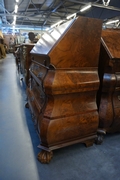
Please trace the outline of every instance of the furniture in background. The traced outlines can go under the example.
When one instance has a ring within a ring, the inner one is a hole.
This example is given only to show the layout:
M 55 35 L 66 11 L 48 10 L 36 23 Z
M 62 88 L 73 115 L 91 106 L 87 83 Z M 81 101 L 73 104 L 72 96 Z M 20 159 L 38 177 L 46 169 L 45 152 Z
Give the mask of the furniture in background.
M 97 96 L 97 101 L 99 112 L 99 121 L 98 138 L 98 142 L 96 143 L 102 143 L 103 139 L 103 135 L 107 132 L 116 132 L 120 131 L 120 32 L 119 30 L 111 29 L 107 29 L 102 31 L 101 44 L 99 66 L 100 87 Z
M 88 18 L 80 17 L 63 24 L 59 27 L 55 28 L 50 32 L 46 32 L 40 39 L 31 51 L 32 63 L 30 67 L 30 83 L 27 89 L 28 104 L 32 114 L 36 129 L 40 138 L 40 143 L 39 147 L 43 150 L 38 154 L 38 160 L 43 163 L 49 163 L 53 155 L 53 150 L 77 143 L 84 143 L 88 146 L 92 145 L 97 137 L 97 132 L 99 121 L 98 111 L 96 101 L 96 94 L 98 90 L 99 86 L 98 67 L 98 62 L 100 46 L 100 42 L 102 25 L 102 21 L 97 19 Z
M 8 51 L 8 52 L 13 53 L 14 53 L 15 42 L 13 41 L 15 41 L 15 37 L 14 36 L 10 34 L 8 35 L 4 34 L 4 43 L 6 44 Z M 10 41 L 11 38 L 14 43 L 13 42 L 13 46 L 10 47 L 9 43 Z
M 29 77 L 29 69 L 31 62 L 31 56 L 30 52 L 31 50 L 34 46 L 34 44 L 26 44 L 24 43 L 16 47 L 19 48 L 19 52 L 16 52 L 16 63 L 18 67 L 18 69 L 20 73 L 22 76 L 21 80 L 22 79 L 25 83 L 27 85 L 28 85 Z

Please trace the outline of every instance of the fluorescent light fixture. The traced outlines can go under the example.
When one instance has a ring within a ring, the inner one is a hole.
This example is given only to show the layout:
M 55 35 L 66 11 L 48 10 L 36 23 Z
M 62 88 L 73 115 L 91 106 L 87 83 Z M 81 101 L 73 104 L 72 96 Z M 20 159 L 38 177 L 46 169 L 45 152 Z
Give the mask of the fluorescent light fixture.
M 16 0 L 16 2 L 19 2 L 19 0 Z
M 51 28 L 55 27 L 62 23 L 64 20 L 62 20 L 52 25 Z
M 16 23 L 15 19 L 12 24 L 15 25 Z
M 16 15 L 14 15 L 14 19 L 12 24 L 15 25 L 16 23 Z
M 17 13 L 18 9 L 18 5 L 16 3 L 15 8 L 15 13 Z
M 14 21 L 16 21 L 16 15 L 14 15 Z
M 115 23 L 119 22 L 118 18 L 117 20 L 112 20 L 105 23 L 106 25 Z
M 85 11 L 92 7 L 92 4 L 90 3 L 82 7 L 82 9 L 80 9 L 80 13 L 81 12 Z
M 73 17 L 75 18 L 76 17 L 76 13 L 75 13 L 73 14 L 72 14 L 66 17 L 66 19 L 69 19 Z

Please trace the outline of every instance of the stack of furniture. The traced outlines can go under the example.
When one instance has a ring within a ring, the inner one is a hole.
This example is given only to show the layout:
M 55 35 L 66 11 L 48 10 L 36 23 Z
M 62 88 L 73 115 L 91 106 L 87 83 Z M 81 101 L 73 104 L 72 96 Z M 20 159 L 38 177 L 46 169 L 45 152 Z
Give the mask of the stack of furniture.
M 97 97 L 97 101 L 99 112 L 99 129 L 98 131 L 99 135 L 98 139 L 98 143 L 101 143 L 103 140 L 103 135 L 107 132 L 116 132 L 120 131 L 120 32 L 119 30 L 111 29 L 107 29 L 102 31 L 101 44 L 100 54 L 99 67 L 100 86 Z
M 102 24 L 101 20 L 82 17 L 78 18 L 70 21 L 56 28 L 50 32 L 46 32 L 40 39 L 31 51 L 32 63 L 30 67 L 30 83 L 27 89 L 28 102 L 38 134 L 40 138 L 40 143 L 39 147 L 43 150 L 38 154 L 39 161 L 43 163 L 49 163 L 53 155 L 53 150 L 77 143 L 85 143 L 87 147 L 94 143 L 97 136 L 97 132 L 99 121 L 98 111 L 96 101 L 96 94 L 99 88 L 98 65 L 99 52 L 100 48 L 100 43 Z

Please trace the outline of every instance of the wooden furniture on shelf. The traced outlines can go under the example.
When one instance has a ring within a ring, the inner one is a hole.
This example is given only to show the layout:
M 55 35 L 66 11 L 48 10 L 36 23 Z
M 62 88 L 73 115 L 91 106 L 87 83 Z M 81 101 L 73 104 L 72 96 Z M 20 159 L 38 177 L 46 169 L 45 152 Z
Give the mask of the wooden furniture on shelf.
M 22 73 L 22 80 L 24 80 L 25 84 L 28 85 L 29 75 L 29 69 L 31 62 L 31 56 L 30 52 L 32 48 L 33 48 L 35 44 L 28 44 L 24 43 L 20 45 L 19 46 L 19 52 L 20 56 L 19 65 L 18 70 L 19 68 L 21 75 Z
M 100 87 L 98 92 L 97 101 L 99 112 L 99 125 L 98 134 L 99 132 L 98 139 L 98 143 L 102 143 L 103 139 L 103 135 L 107 132 L 115 132 L 120 131 L 120 31 L 118 30 L 111 29 L 107 29 L 102 31 L 101 46 L 100 54 L 99 67 Z
M 99 86 L 98 69 L 98 62 L 100 46 L 100 42 L 102 25 L 102 21 L 97 19 L 88 18 L 82 17 L 77 18 L 61 25 L 50 32 L 46 32 L 40 39 L 31 51 L 32 63 L 30 67 L 30 83 L 28 89 L 27 87 L 28 104 L 32 114 L 36 128 L 38 132 L 40 139 L 40 143 L 39 147 L 43 150 L 38 154 L 38 160 L 43 163 L 49 163 L 53 155 L 52 149 L 53 150 L 77 143 L 85 143 L 87 147 L 93 144 L 97 136 L 97 131 L 99 122 L 97 106 L 96 101 L 96 94 L 98 90 Z

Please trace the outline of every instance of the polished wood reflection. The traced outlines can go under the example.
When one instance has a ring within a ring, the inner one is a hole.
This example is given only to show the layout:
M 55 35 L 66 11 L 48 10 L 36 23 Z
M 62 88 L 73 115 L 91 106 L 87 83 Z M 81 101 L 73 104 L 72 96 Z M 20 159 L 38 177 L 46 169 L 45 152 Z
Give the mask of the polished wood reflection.
M 107 29 L 102 31 L 101 46 L 100 55 L 99 66 L 100 86 L 98 93 L 98 97 L 99 117 L 99 129 L 103 129 L 105 133 L 106 132 L 115 132 L 120 131 L 120 83 L 120 40 L 119 42 L 120 36 L 120 31 L 118 30 L 111 29 Z
M 98 90 L 99 86 L 98 67 L 98 59 L 99 55 L 102 21 L 97 19 L 92 19 L 83 17 L 79 17 L 70 23 L 70 25 L 67 24 L 65 29 L 58 40 L 55 41 L 55 36 L 53 36 L 54 33 L 50 35 L 50 41 L 46 41 L 48 37 L 48 33 L 43 37 L 31 51 L 32 61 L 30 69 L 30 82 L 29 86 L 27 90 L 28 99 L 28 103 L 34 118 L 33 119 L 35 123 L 41 142 L 40 147 L 44 150 L 38 156 L 40 161 L 46 163 L 52 158 L 51 153 L 44 153 L 44 151 L 51 152 L 55 149 L 60 148 L 77 143 L 85 143 L 87 147 L 93 144 L 97 136 L 97 132 L 99 121 L 98 111 L 96 101 L 96 94 Z M 57 30 L 57 32 L 61 32 L 60 28 L 63 30 L 62 24 Z M 46 160 L 42 160 L 43 156 Z

